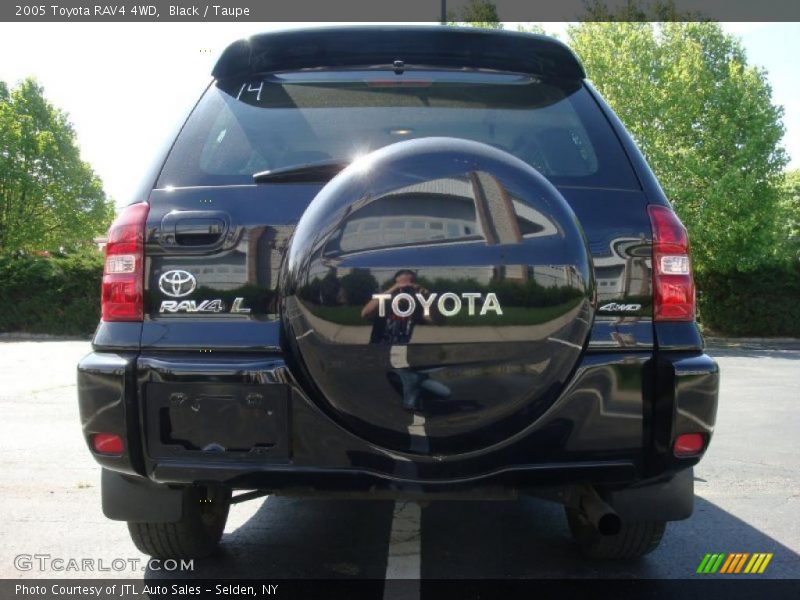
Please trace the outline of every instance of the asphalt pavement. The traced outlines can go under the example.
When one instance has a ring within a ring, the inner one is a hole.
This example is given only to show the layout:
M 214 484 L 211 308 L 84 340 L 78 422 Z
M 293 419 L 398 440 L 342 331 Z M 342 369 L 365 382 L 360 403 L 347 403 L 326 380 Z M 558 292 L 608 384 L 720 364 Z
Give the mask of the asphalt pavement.
M 660 549 L 640 560 L 626 563 L 589 562 L 580 557 L 570 539 L 562 507 L 531 498 L 512 502 L 450 502 L 334 501 L 269 497 L 233 506 L 220 550 L 213 558 L 194 562 L 194 571 L 177 573 L 181 577 L 278 578 L 517 578 L 554 577 L 691 578 L 706 552 L 770 552 L 775 554 L 763 577 L 800 579 L 800 453 L 800 343 L 735 342 L 716 340 L 707 352 L 716 357 L 722 369 L 722 387 L 716 431 L 710 449 L 695 471 L 696 509 L 691 519 L 670 524 Z M 81 439 L 76 397 L 75 364 L 89 349 L 89 343 L 72 341 L 0 341 L 0 502 L 0 578 L 158 577 L 165 575 L 136 550 L 129 538 L 125 524 L 104 519 L 100 505 L 99 470 Z M 70 559 L 92 559 L 95 571 L 64 569 Z M 122 570 L 97 571 L 120 558 L 130 565 Z M 50 558 L 21 560 L 17 557 L 35 555 Z

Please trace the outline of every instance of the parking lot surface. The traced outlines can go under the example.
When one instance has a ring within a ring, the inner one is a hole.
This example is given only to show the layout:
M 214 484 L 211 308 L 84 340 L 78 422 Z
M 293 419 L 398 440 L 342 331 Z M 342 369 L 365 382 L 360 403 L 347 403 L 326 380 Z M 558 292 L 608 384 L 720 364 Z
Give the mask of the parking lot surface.
M 771 552 L 775 554 L 763 577 L 800 579 L 800 457 L 797 444 L 800 431 L 800 344 L 716 342 L 707 351 L 718 359 L 723 374 L 716 434 L 705 458 L 695 470 L 696 512 L 690 520 L 670 524 L 660 549 L 640 561 L 616 564 L 584 561 L 572 545 L 560 506 L 531 498 L 512 502 L 436 502 L 424 505 L 413 502 L 309 500 L 269 497 L 233 506 L 220 550 L 213 558 L 195 562 L 193 571 L 178 576 L 248 578 L 496 578 L 572 577 L 691 578 L 704 555 L 710 552 Z M 125 524 L 106 520 L 100 508 L 99 471 L 81 439 L 76 397 L 75 364 L 89 349 L 88 342 L 62 341 L 0 341 L 0 470 L 0 539 L 0 578 L 162 577 L 129 540 Z M 20 569 L 14 558 L 22 554 L 94 560 L 107 566 L 115 559 L 141 559 L 141 566 L 108 572 Z

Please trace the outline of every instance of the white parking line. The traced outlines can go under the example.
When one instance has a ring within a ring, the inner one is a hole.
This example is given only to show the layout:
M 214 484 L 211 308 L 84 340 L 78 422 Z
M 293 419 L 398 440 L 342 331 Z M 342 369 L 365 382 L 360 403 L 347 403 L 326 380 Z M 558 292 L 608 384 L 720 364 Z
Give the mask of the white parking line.
M 385 580 L 419 580 L 421 573 L 421 506 L 415 501 L 399 501 L 395 503 L 387 560 Z M 419 598 L 419 584 L 413 585 L 387 583 L 384 588 L 383 600 L 415 600 Z M 425 417 L 415 412 L 411 423 L 407 429 L 412 438 L 412 448 L 421 444 L 427 450 L 427 441 L 425 427 L 426 421 Z M 390 348 L 390 363 L 395 370 L 409 368 L 406 345 L 395 345 Z
M 415 501 L 398 501 L 395 505 L 387 560 L 386 575 L 387 580 L 419 579 L 421 575 L 421 506 Z M 419 598 L 419 585 L 411 585 L 385 585 L 383 600 L 411 600 Z

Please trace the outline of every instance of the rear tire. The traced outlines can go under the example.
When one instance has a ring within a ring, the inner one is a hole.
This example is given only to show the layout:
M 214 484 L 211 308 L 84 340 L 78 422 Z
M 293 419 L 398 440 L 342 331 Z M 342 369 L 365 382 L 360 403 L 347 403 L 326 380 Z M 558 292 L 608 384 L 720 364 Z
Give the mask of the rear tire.
M 627 560 L 639 558 L 653 551 L 659 546 L 666 528 L 666 521 L 657 521 L 623 522 L 620 531 L 614 535 L 602 535 L 594 527 L 580 512 L 573 508 L 566 507 L 566 515 L 571 533 L 580 550 L 585 556 L 595 559 L 618 560 Z
M 183 492 L 183 508 L 181 520 L 174 522 L 128 522 L 128 528 L 132 540 L 140 551 L 155 558 L 163 559 L 172 558 L 203 558 L 212 554 L 217 547 L 223 533 L 229 511 L 231 494 L 229 489 L 218 487 L 204 487 L 194 486 L 185 488 Z

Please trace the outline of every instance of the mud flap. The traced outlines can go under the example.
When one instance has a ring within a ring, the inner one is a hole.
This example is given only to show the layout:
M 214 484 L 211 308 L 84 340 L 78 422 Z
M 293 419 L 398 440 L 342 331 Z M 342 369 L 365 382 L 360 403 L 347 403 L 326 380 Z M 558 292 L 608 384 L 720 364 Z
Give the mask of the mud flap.
M 693 511 L 694 491 L 693 484 L 694 479 L 692 467 L 678 472 L 668 479 L 651 483 L 643 483 L 621 490 L 610 490 L 603 494 L 604 499 L 615 509 L 623 522 L 658 521 L 674 521 L 688 519 Z
M 104 515 L 108 518 L 114 520 L 134 522 L 176 522 L 181 519 L 183 511 L 183 494 L 182 490 L 152 483 L 148 480 L 140 478 L 135 479 L 103 468 L 101 478 L 102 506 Z

